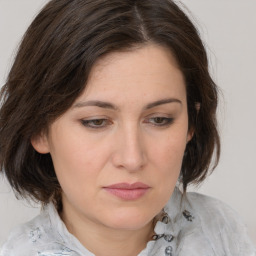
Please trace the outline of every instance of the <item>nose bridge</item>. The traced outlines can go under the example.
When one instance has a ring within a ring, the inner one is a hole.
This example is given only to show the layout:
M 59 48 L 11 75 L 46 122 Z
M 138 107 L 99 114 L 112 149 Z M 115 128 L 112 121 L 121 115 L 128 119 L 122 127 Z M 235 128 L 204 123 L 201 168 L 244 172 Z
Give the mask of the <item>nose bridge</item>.
M 141 131 L 139 125 L 138 126 L 136 122 L 130 122 L 120 127 L 120 128 L 118 132 L 118 146 L 116 150 L 115 157 L 115 164 L 120 167 L 124 168 L 129 171 L 135 171 L 139 170 L 144 166 L 145 162 L 145 154 L 143 144 L 143 139 Z

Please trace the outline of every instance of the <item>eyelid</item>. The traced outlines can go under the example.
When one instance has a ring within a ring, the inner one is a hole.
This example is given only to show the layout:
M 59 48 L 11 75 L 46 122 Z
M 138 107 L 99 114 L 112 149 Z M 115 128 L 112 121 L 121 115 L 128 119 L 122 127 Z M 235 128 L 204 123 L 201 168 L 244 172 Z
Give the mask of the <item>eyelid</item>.
M 151 116 L 146 119 L 146 123 L 149 123 L 154 126 L 159 127 L 166 127 L 170 125 L 174 122 L 174 118 L 170 116 L 156 115 L 155 116 Z M 164 122 L 163 123 L 151 122 L 150 120 L 154 119 L 158 119 L 156 118 L 163 119 Z
M 157 127 L 167 127 L 171 125 L 174 121 L 174 117 L 172 115 L 168 114 L 165 114 L 155 113 L 146 117 L 143 122 L 151 125 Z M 112 124 L 114 123 L 111 120 L 111 119 L 104 117 L 90 117 L 92 118 L 80 119 L 80 121 L 84 127 L 95 130 L 98 129 L 102 129 L 106 128 Z M 154 121 L 157 119 L 162 119 L 162 122 L 158 122 Z M 95 124 L 96 121 L 100 121 L 100 123 L 99 124 Z
M 150 114 L 145 117 L 145 119 L 160 118 L 165 118 L 169 119 L 167 118 L 172 118 L 173 120 L 174 116 L 173 114 L 161 113 L 152 113 L 154 114 Z
M 82 119 L 80 120 L 83 126 L 87 127 L 85 128 L 96 129 L 103 129 L 105 128 L 111 124 L 113 123 L 107 118 L 104 118 L 100 117 L 102 118 L 98 118 Z M 92 123 L 96 121 L 102 121 L 106 124 L 102 125 L 95 125 Z

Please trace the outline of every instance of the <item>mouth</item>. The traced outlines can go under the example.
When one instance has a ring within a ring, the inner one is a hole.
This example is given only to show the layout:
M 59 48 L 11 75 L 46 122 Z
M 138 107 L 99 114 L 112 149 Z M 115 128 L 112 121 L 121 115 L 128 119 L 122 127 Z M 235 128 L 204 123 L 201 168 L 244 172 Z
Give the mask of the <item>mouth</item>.
M 122 183 L 114 184 L 109 186 L 103 187 L 104 189 L 105 190 L 111 194 L 121 199 L 126 200 L 136 200 L 140 198 L 146 194 L 148 192 L 151 187 L 145 184 L 140 182 L 137 182 L 132 184 L 126 183 Z

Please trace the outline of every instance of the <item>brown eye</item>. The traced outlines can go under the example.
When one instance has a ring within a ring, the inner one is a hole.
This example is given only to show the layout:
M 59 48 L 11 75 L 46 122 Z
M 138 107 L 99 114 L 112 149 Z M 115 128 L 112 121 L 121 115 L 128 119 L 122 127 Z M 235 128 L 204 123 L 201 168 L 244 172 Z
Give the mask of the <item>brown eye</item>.
M 170 125 L 173 121 L 174 120 L 173 118 L 161 117 L 152 117 L 154 118 L 150 118 L 148 122 L 156 126 L 166 126 Z
M 158 124 L 161 124 L 165 122 L 166 121 L 165 118 L 161 117 L 156 117 L 155 119 L 154 117 L 154 122 Z
M 104 120 L 102 119 L 98 119 L 90 121 L 95 125 L 97 126 L 101 126 L 104 122 Z
M 82 124 L 86 127 L 98 129 L 96 128 L 103 128 L 110 124 L 110 121 L 107 119 L 92 119 L 90 120 L 81 120 Z

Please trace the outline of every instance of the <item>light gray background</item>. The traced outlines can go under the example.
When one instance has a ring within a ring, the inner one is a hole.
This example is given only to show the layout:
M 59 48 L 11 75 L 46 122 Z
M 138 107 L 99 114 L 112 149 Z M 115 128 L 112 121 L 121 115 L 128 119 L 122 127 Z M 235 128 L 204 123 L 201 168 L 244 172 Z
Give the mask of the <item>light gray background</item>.
M 210 178 L 197 190 L 201 192 L 223 200 L 236 210 L 242 217 L 255 244 L 256 244 L 256 171 L 255 165 L 256 153 L 255 145 L 256 141 L 255 137 L 256 129 L 256 29 L 256 0 L 185 0 L 183 1 L 193 14 L 194 20 L 198 26 L 209 53 L 211 65 L 211 71 L 216 82 L 222 88 L 223 96 L 219 110 L 220 127 L 222 139 L 222 157 L 218 167 Z M 35 15 L 47 0 L 0 0 L 0 85 L 3 85 L 18 44 L 23 34 Z M 0 245 L 13 227 L 32 218 L 39 213 L 39 208 L 34 208 L 22 201 L 17 201 L 6 182 L 0 176 Z M 189 190 L 196 190 L 195 187 Z

